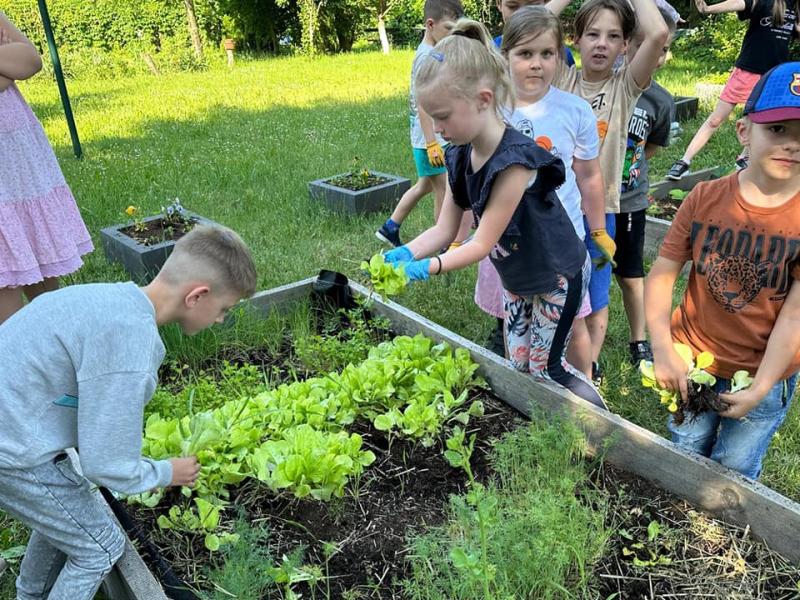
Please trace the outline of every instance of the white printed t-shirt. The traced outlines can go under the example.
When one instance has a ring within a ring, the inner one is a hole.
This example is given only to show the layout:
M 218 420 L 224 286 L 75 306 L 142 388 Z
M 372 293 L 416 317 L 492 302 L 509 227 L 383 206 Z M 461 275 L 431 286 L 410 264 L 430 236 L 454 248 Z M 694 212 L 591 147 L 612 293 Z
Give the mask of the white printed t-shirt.
M 572 166 L 574 157 L 581 160 L 590 160 L 598 157 L 600 144 L 595 117 L 589 104 L 577 96 L 551 86 L 548 92 L 538 102 L 522 107 L 518 107 L 509 115 L 509 123 L 520 132 L 534 140 L 538 145 L 561 159 L 564 163 L 566 180 L 557 190 L 557 194 L 566 210 L 575 229 L 580 238 L 584 239 L 586 234 L 583 222 L 580 193 Z

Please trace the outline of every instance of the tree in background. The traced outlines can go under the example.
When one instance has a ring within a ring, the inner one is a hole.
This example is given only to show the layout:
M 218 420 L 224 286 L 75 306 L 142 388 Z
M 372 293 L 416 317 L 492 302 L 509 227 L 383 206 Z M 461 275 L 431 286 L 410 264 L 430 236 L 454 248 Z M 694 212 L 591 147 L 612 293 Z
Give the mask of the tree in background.
M 198 61 L 202 61 L 203 57 L 203 46 L 197 19 L 194 2 L 193 0 L 184 0 L 184 5 L 186 13 L 189 34 L 195 55 Z

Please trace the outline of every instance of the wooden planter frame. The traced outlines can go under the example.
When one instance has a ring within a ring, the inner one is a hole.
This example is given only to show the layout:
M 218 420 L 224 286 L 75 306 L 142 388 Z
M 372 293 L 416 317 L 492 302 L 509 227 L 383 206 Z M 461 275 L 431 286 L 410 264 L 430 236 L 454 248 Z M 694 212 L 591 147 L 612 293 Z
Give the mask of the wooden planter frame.
M 584 430 L 591 454 L 602 453 L 607 461 L 685 499 L 697 507 L 727 522 L 749 528 L 753 535 L 767 543 L 769 547 L 796 563 L 800 563 L 800 505 L 769 488 L 708 459 L 682 449 L 668 440 L 620 417 L 597 407 L 554 384 L 540 383 L 510 367 L 506 360 L 396 303 L 373 296 L 372 312 L 388 319 L 397 334 L 415 335 L 421 333 L 439 342 L 444 341 L 456 348 L 466 348 L 479 366 L 478 374 L 484 377 L 497 397 L 528 417 L 535 413 L 564 416 Z M 133 547 L 128 544 L 124 555 L 112 574 L 113 588 L 106 590 L 112 600 L 166 600 L 165 596 Z M 250 301 L 264 316 L 273 310 L 286 310 L 291 303 L 309 296 L 315 278 L 311 278 L 256 294 Z M 367 296 L 370 291 L 351 281 L 350 286 L 355 296 Z M 649 398 L 654 410 L 660 410 L 657 401 Z

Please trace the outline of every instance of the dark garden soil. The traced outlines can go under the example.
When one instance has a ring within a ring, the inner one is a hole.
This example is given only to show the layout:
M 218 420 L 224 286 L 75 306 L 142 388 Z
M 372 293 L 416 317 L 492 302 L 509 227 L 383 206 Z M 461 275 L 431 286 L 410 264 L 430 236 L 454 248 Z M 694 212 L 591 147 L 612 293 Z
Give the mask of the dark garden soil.
M 135 240 L 138 243 L 147 246 L 153 245 L 167 241 L 176 241 L 191 230 L 196 225 L 196 221 L 191 218 L 177 217 L 168 221 L 162 218 L 131 225 L 120 230 L 120 232 Z
M 672 221 L 680 206 L 682 201 L 668 197 L 662 200 L 658 200 L 651 198 L 650 205 L 647 210 L 646 215 L 670 221 Z
M 361 171 L 356 171 L 342 175 L 330 178 L 325 182 L 331 185 L 353 191 L 358 191 L 386 183 L 392 180 L 391 179 L 378 175 L 366 170 Z
M 605 554 L 594 567 L 596 597 L 644 600 L 668 599 L 783 600 L 800 598 L 800 569 L 754 540 L 747 529 L 725 524 L 695 509 L 685 501 L 629 473 L 603 465 L 592 474 L 593 483 L 608 494 L 613 504 L 606 527 L 612 531 Z
M 251 481 L 233 490 L 231 496 L 231 510 L 241 509 L 249 523 L 268 523 L 270 532 L 269 543 L 273 558 L 289 555 L 302 545 L 306 550 L 304 564 L 323 565 L 325 561 L 323 542 L 334 542 L 339 549 L 328 562 L 332 598 L 341 598 L 355 590 L 360 590 L 365 598 L 400 598 L 392 583 L 409 574 L 403 557 L 408 549 L 407 538 L 414 531 L 442 523 L 447 514 L 448 496 L 464 492 L 465 478 L 463 471 L 451 467 L 444 458 L 441 442 L 429 448 L 400 439 L 388 441 L 384 433 L 374 429 L 370 423 L 359 422 L 349 429 L 363 436 L 365 447 L 373 451 L 378 458 L 366 471 L 357 486 L 351 486 L 352 493 L 330 503 L 300 500 L 286 496 L 276 496 L 260 483 Z M 206 588 L 205 573 L 196 558 L 207 555 L 201 535 L 192 540 L 187 536 L 176 543 L 173 533 L 160 534 L 155 523 L 157 516 L 167 511 L 171 501 L 167 497 L 157 511 L 143 510 L 135 506 L 129 507 L 160 546 L 165 558 L 185 581 L 192 582 L 200 588 Z M 493 440 L 525 423 L 525 419 L 508 406 L 487 394 L 478 394 L 486 409 L 485 415 L 469 422 L 477 437 L 472 464 L 475 472 L 486 477 L 490 472 L 486 459 Z M 299 584 L 296 589 L 310 598 L 310 591 Z M 281 597 L 276 589 L 274 598 Z
M 678 409 L 672 416 L 676 425 L 681 425 L 686 418 L 686 412 L 692 413 L 695 417 L 710 410 L 719 413 L 724 412 L 730 407 L 729 403 L 722 400 L 718 393 L 708 386 L 704 384 L 697 384 L 689 380 L 688 387 L 687 402 L 679 404 Z

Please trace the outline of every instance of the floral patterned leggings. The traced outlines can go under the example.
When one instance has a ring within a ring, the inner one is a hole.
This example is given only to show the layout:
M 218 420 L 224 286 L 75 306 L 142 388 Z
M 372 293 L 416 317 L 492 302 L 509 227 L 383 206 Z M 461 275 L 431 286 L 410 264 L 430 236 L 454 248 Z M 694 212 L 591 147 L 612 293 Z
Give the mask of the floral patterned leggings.
M 571 279 L 558 276 L 558 288 L 548 293 L 531 296 L 518 296 L 503 289 L 503 299 L 505 316 L 504 331 L 510 361 L 517 370 L 530 373 L 535 379 L 553 381 L 568 389 L 578 396 L 602 408 L 608 408 L 597 390 L 585 376 L 566 361 L 566 352 L 574 319 L 579 309 L 590 278 L 592 264 L 588 254 L 583 269 Z

